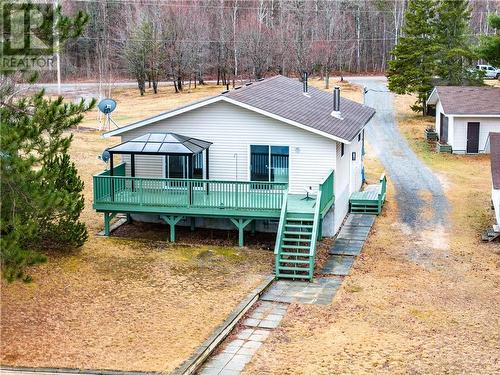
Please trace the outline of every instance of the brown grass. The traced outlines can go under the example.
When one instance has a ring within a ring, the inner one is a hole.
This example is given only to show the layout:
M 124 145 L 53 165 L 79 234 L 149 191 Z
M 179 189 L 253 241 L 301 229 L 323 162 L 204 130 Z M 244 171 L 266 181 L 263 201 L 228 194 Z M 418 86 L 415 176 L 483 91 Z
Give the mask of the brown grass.
M 451 223 L 446 233 L 449 243 L 447 256 L 434 262 L 433 267 L 425 267 L 411 260 L 409 254 L 426 249 L 431 253 L 439 250 L 420 240 L 422 236 L 409 233 L 399 223 L 398 207 L 394 199 L 394 187 L 389 179 L 387 201 L 383 212 L 378 218 L 362 254 L 357 260 L 350 276 L 346 278 L 331 306 L 292 305 L 279 330 L 274 332 L 245 370 L 246 374 L 461 374 L 490 374 L 498 372 L 499 311 L 500 250 L 497 244 L 480 243 L 479 234 L 493 221 L 489 205 L 490 183 L 488 156 L 470 157 L 436 154 L 427 149 L 423 137 L 423 131 L 429 121 L 412 114 L 406 107 L 413 98 L 397 97 L 396 104 L 401 128 L 418 154 L 445 182 L 446 194 L 452 206 Z M 375 159 L 369 158 L 366 163 L 371 179 L 376 179 L 382 168 Z M 427 235 L 435 237 L 442 234 L 431 231 Z
M 182 93 L 175 94 L 173 87 L 160 87 L 158 94 L 154 94 L 152 89 L 147 89 L 145 95 L 141 97 L 137 88 L 120 88 L 113 90 L 112 96 L 117 102 L 117 107 L 112 116 L 113 120 L 121 127 L 135 121 L 150 117 L 186 104 L 220 94 L 225 88 L 225 86 L 218 86 L 209 82 L 208 84 L 185 89 Z M 99 128 L 98 118 L 99 112 L 96 107 L 92 112 L 88 113 L 80 126 L 95 128 Z
M 29 269 L 34 281 L 30 284 L 15 283 L 9 285 L 2 281 L 1 313 L 2 317 L 0 350 L 2 365 L 109 369 L 169 372 L 189 356 L 227 316 L 243 297 L 272 270 L 272 252 L 255 249 L 240 249 L 233 247 L 236 242 L 235 235 L 205 241 L 206 246 L 172 245 L 165 241 L 168 235 L 166 227 L 158 227 L 140 240 L 141 228 L 129 228 L 127 237 L 102 238 L 94 236 L 102 227 L 102 215 L 94 212 L 91 205 L 92 189 L 91 176 L 103 169 L 104 164 L 95 157 L 116 140 L 102 139 L 97 132 L 75 132 L 71 153 L 85 184 L 86 205 L 82 217 L 87 225 L 90 236 L 83 248 L 66 254 L 49 253 L 48 263 Z M 190 240 L 189 231 L 180 231 L 180 239 Z

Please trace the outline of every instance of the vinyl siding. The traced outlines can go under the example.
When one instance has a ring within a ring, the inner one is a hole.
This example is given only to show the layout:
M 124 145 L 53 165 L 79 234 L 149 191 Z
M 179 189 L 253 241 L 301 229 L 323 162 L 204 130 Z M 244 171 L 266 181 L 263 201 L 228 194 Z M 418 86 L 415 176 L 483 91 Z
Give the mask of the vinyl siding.
M 302 194 L 306 186 L 311 186 L 315 189 L 331 168 L 335 170 L 336 160 L 335 150 L 337 142 L 329 139 L 225 102 L 218 102 L 150 125 L 128 131 L 122 134 L 122 141 L 129 140 L 149 132 L 172 132 L 213 142 L 209 152 L 210 160 L 210 179 L 249 181 L 249 150 L 251 144 L 290 146 L 289 179 L 290 192 Z M 136 176 L 163 176 L 163 162 L 162 157 L 150 156 L 143 156 L 136 159 Z M 348 175 L 344 175 L 344 179 L 348 179 Z M 129 161 L 126 156 L 123 161 Z M 346 157 L 348 148 L 346 144 Z
M 457 153 L 466 153 L 467 137 L 467 122 L 480 122 L 479 137 L 479 152 L 484 154 L 486 147 L 486 143 L 490 132 L 500 132 L 500 118 L 476 117 L 454 117 L 453 128 L 454 126 L 454 140 L 453 151 Z

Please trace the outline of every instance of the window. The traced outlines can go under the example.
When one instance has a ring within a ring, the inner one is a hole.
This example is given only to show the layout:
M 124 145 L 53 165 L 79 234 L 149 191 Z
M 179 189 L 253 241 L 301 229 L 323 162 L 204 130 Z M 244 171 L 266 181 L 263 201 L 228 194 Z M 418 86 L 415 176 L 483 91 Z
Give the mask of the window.
M 193 155 L 193 178 L 198 179 L 203 179 L 203 154 L 201 151 L 200 153 Z
M 342 142 L 341 145 L 341 157 L 345 156 L 344 155 L 345 150 L 345 146 Z
M 265 181 L 288 182 L 289 166 L 289 146 L 251 145 L 250 148 L 250 181 Z

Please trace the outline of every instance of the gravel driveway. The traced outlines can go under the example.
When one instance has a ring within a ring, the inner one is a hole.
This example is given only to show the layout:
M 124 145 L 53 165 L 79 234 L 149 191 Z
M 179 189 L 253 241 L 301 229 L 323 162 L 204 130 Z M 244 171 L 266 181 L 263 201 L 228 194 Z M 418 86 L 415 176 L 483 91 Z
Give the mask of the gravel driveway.
M 412 229 L 432 229 L 433 226 L 446 224 L 449 206 L 441 184 L 436 176 L 416 155 L 399 131 L 395 121 L 392 94 L 388 92 L 385 77 L 351 77 L 350 81 L 365 87 L 369 90 L 365 97 L 366 104 L 376 109 L 376 115 L 367 128 L 367 139 L 385 168 L 388 175 L 396 189 L 396 198 L 399 209 L 401 221 Z

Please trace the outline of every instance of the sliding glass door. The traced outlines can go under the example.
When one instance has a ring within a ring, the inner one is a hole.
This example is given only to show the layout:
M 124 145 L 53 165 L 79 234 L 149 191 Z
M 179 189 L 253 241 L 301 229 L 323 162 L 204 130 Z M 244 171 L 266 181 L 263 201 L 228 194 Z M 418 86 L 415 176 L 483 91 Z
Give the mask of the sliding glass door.
M 288 182 L 289 172 L 289 146 L 251 145 L 250 148 L 250 181 L 265 181 Z

